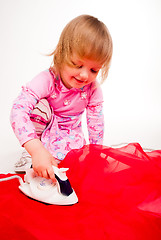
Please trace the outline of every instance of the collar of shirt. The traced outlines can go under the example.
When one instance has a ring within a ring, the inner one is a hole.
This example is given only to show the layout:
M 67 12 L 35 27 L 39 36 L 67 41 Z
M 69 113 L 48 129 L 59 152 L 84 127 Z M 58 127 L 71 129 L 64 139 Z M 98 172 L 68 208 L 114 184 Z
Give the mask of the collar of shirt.
M 87 85 L 83 87 L 78 89 L 76 88 L 72 88 L 70 89 L 66 88 L 61 79 L 59 75 L 56 76 L 54 72 L 53 72 L 51 68 L 50 67 L 49 71 L 52 75 L 54 79 L 55 86 L 59 92 L 67 92 L 71 91 L 80 92 L 84 91 L 82 92 L 86 91 L 89 86 L 90 85 Z

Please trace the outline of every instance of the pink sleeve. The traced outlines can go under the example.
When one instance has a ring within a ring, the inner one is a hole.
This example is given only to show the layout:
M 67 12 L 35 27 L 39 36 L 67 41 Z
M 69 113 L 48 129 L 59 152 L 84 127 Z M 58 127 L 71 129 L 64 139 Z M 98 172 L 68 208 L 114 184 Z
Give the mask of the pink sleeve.
M 89 136 L 89 140 L 90 144 L 103 144 L 104 127 L 104 123 L 103 106 L 103 97 L 102 92 L 100 87 L 96 87 L 91 93 L 91 94 L 87 108 L 87 124 Z
M 22 90 L 20 94 L 15 100 L 12 107 L 11 112 L 10 119 L 13 130 L 21 145 L 30 140 L 36 138 L 38 138 L 33 124 L 31 120 L 30 119 L 30 114 L 32 111 L 37 102 L 42 98 L 48 97 L 52 91 L 53 85 L 53 79 L 50 74 L 49 72 L 43 72 L 38 75 L 30 82 L 24 87 L 22 87 Z

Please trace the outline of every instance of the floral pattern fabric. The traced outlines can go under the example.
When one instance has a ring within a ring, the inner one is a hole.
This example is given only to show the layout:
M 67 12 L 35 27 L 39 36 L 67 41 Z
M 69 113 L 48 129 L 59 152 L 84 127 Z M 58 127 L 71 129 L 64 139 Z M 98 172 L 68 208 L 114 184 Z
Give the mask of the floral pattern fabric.
M 11 112 L 11 121 L 12 127 L 21 145 L 30 140 L 38 137 L 33 124 L 30 118 L 30 116 L 35 106 L 41 99 L 46 98 L 50 105 L 52 112 L 52 117 L 51 121 L 41 136 L 41 140 L 44 146 L 51 152 L 53 156 L 60 160 L 63 160 L 67 153 L 72 149 L 79 149 L 86 143 L 82 128 L 82 115 L 86 108 L 87 125 L 89 136 L 89 142 L 92 144 L 103 144 L 104 121 L 103 110 L 103 100 L 101 88 L 96 82 L 85 86 L 80 89 L 70 88 L 72 89 L 67 89 L 63 84 L 60 78 L 55 76 L 51 69 L 40 73 L 24 87 L 23 86 L 21 92 L 14 102 Z

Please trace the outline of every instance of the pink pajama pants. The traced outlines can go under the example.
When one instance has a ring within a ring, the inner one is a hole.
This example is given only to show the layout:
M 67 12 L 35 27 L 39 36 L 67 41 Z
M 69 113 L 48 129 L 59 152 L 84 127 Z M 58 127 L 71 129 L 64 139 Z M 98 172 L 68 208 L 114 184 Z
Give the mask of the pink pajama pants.
M 36 132 L 39 138 L 41 137 L 42 133 L 47 126 L 51 120 L 51 111 L 48 101 L 45 99 L 41 99 L 36 105 L 32 112 L 30 116 L 30 118 L 34 125 L 36 130 Z

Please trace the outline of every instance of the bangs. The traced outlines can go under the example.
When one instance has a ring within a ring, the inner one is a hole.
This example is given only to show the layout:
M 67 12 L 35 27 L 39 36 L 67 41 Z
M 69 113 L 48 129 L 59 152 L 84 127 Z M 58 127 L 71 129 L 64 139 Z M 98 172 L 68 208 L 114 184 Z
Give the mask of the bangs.
M 109 52 L 111 51 L 111 47 L 109 47 L 109 42 L 111 42 L 107 40 L 107 36 L 102 36 L 103 34 L 100 35 L 99 29 L 97 29 L 97 32 L 92 33 L 94 32 L 85 29 L 84 27 L 81 32 L 81 34 L 78 34 L 73 38 L 71 46 L 70 45 L 71 52 L 70 54 L 76 53 L 80 58 L 84 58 L 96 61 L 98 62 L 102 65 L 107 61 L 109 60 L 111 55 L 113 55 Z

